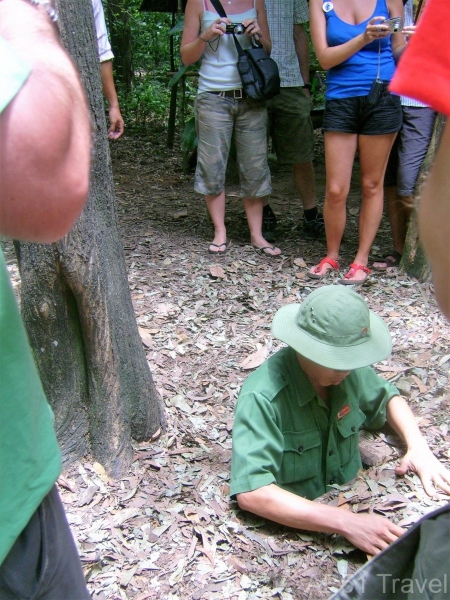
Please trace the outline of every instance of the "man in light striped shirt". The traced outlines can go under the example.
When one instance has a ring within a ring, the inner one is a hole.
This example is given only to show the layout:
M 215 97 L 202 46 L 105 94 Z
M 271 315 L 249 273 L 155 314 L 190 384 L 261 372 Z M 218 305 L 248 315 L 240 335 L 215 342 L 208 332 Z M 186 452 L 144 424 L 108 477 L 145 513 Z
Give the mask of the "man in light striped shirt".
M 124 121 L 120 111 L 119 102 L 114 81 L 112 61 L 114 57 L 108 36 L 103 7 L 101 0 L 92 0 L 94 16 L 94 21 L 97 38 L 98 52 L 101 70 L 102 85 L 104 94 L 108 103 L 109 123 L 108 134 L 108 138 L 114 140 L 119 138 L 124 133 Z
M 302 223 L 303 235 L 310 239 L 324 238 L 325 231 L 323 217 L 317 208 L 314 171 L 312 162 L 314 145 L 313 127 L 310 115 L 309 46 L 307 35 L 303 25 L 309 20 L 308 4 L 306 0 L 266 0 L 265 2 L 272 44 L 271 56 L 278 64 L 281 82 L 281 93 L 268 103 L 270 130 L 279 165 L 292 165 L 294 182 L 302 203 L 304 211 Z M 264 207 L 263 220 L 263 236 L 269 241 L 274 241 L 276 219 L 269 205 Z
M 414 205 L 414 193 L 421 166 L 426 155 L 433 131 L 436 112 L 426 105 L 416 100 L 403 96 L 401 100 L 403 115 L 403 124 L 392 149 L 386 171 L 384 185 L 392 236 L 392 249 L 380 260 L 373 263 L 374 270 L 384 270 L 388 268 L 398 266 L 403 253 L 409 219 Z M 414 34 L 415 28 L 413 14 L 413 0 L 407 0 L 404 8 L 405 14 L 404 33 L 408 37 Z

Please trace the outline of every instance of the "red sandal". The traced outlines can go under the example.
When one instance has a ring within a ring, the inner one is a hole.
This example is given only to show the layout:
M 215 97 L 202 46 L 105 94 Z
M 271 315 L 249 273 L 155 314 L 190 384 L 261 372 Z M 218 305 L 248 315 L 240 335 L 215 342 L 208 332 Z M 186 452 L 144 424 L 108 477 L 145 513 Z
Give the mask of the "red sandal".
M 366 266 L 355 263 L 350 264 L 348 272 L 345 274 L 344 279 L 339 280 L 339 283 L 343 285 L 361 285 L 366 281 L 367 277 L 372 271 Z M 362 270 L 366 275 L 365 279 L 357 280 L 350 279 L 355 276 L 358 270 Z
M 338 262 L 333 259 L 329 257 L 325 257 L 325 258 L 321 260 L 319 264 L 314 267 L 313 271 L 308 271 L 307 274 L 309 278 L 320 280 L 325 277 L 330 269 L 328 269 L 324 274 L 320 274 L 322 269 L 325 264 L 327 264 L 331 266 L 333 270 L 337 271 L 339 270 L 339 266 Z

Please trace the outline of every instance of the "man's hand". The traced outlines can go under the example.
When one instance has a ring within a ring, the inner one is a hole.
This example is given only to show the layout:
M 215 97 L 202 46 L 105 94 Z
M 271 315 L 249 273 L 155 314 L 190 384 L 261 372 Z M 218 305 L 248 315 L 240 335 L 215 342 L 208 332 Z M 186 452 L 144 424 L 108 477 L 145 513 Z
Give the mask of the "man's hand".
M 311 92 L 309 88 L 303 87 L 302 90 L 305 96 L 306 96 L 310 103 L 311 103 Z
M 375 555 L 382 551 L 404 533 L 404 529 L 396 525 L 385 518 L 374 514 L 356 514 L 350 511 L 346 511 L 345 529 L 340 533 L 354 545 L 368 554 Z
M 387 419 L 389 423 L 405 443 L 408 450 L 396 469 L 397 475 L 403 475 L 409 470 L 415 472 L 420 478 L 427 494 L 434 497 L 440 489 L 450 496 L 450 473 L 431 452 L 417 425 L 413 414 L 404 399 L 399 396 L 394 396 L 387 405 Z
M 299 529 L 322 532 L 330 532 L 342 535 L 357 547 L 369 554 L 374 555 L 381 551 L 403 534 L 405 530 L 383 517 L 372 514 L 357 514 L 348 510 L 310 501 L 280 488 L 276 484 L 271 484 L 252 491 L 237 494 L 237 501 L 242 509 L 287 526 Z
M 108 103 L 109 121 L 110 124 L 107 135 L 109 139 L 116 140 L 124 133 L 124 121 L 119 106 L 119 101 L 118 99 L 114 81 L 112 60 L 107 60 L 100 63 L 102 84 L 104 94 Z
M 109 106 L 109 119 L 110 125 L 108 131 L 108 138 L 115 140 L 119 138 L 123 134 L 124 130 L 124 121 L 120 111 L 119 107 Z
M 414 471 L 420 478 L 425 491 L 429 496 L 434 497 L 438 492 L 443 491 L 450 496 L 450 473 L 439 461 L 430 450 L 426 444 L 421 444 L 410 449 L 401 460 L 395 470 L 397 475 L 403 475 L 408 471 Z

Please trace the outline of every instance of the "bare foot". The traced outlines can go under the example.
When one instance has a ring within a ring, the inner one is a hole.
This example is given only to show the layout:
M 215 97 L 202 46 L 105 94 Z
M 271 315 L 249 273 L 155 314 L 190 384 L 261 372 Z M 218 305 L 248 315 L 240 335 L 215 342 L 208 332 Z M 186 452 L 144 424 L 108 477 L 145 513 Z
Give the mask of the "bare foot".
M 211 254 L 224 254 L 228 249 L 229 243 L 226 237 L 226 231 L 219 231 L 221 232 L 216 232 L 215 236 L 209 246 L 208 251 Z
M 274 246 L 269 245 L 261 247 L 255 246 L 254 244 L 253 248 L 260 253 L 269 256 L 280 256 L 283 252 L 278 248 Z
M 399 252 L 394 250 L 387 254 L 386 254 L 382 260 L 376 261 L 372 264 L 373 269 L 378 270 L 386 270 L 394 267 L 398 267 L 402 256 Z
M 265 254 L 269 256 L 277 256 L 283 253 L 280 249 L 272 245 L 261 235 L 256 235 L 251 237 L 251 244 L 253 248 L 261 253 Z

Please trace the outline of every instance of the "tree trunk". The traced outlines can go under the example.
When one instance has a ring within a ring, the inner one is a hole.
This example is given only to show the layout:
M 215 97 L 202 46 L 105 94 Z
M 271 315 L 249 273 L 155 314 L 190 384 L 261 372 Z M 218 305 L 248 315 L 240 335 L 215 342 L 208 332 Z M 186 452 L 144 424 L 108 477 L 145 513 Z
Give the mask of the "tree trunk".
M 131 27 L 129 22 L 128 5 L 124 0 L 108 0 L 107 7 L 107 12 L 109 24 L 109 29 L 110 39 L 114 56 L 114 63 L 115 77 L 127 94 L 131 93 L 134 75 L 132 43 Z
M 117 217 L 113 182 L 101 88 L 100 73 L 90 0 L 73 0 L 60 6 L 62 39 L 81 72 L 91 109 L 93 133 L 93 152 L 89 198 L 82 214 L 71 232 L 59 242 L 51 245 L 16 244 L 22 281 L 22 313 L 46 394 L 55 413 L 55 425 L 65 465 L 78 459 L 90 451 L 112 476 L 120 477 L 129 466 L 132 458 L 132 437 L 139 441 L 149 439 L 164 423 L 163 409 L 152 379 L 138 331 L 132 305 Z
M 438 114 L 435 124 L 433 135 L 429 146 L 428 151 L 420 172 L 416 189 L 415 207 L 412 213 L 408 228 L 403 256 L 400 265 L 403 270 L 409 275 L 423 281 L 428 280 L 431 276 L 431 270 L 426 256 L 419 239 L 418 218 L 417 212 L 420 202 L 420 192 L 424 182 L 433 162 L 435 154 L 439 145 L 445 122 L 445 117 Z

